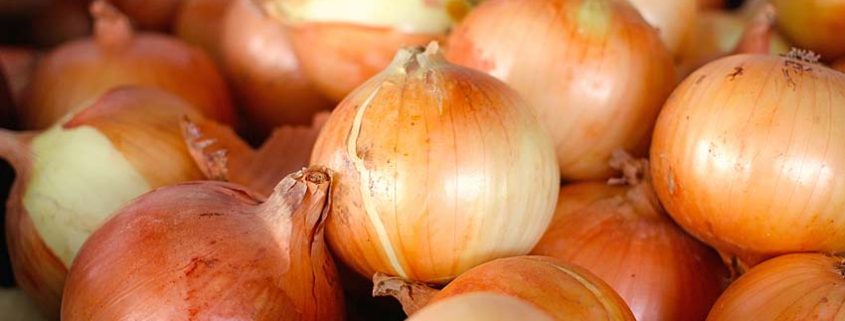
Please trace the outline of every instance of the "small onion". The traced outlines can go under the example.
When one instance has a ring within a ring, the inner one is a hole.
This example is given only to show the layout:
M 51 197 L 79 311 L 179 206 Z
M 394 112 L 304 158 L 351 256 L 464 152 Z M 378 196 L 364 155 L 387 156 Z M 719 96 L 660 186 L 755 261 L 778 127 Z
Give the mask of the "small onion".
M 143 29 L 149 30 L 166 31 L 170 30 L 172 24 L 184 0 L 107 0 L 129 16 L 136 25 Z
M 331 168 L 337 173 L 332 214 L 327 223 L 328 238 L 334 253 L 348 265 L 366 277 L 381 272 L 423 282 L 445 283 L 471 267 L 496 258 L 528 253 L 539 239 L 551 219 L 559 186 L 559 177 L 550 140 L 527 105 L 503 83 L 483 73 L 445 62 L 435 42 L 425 50 L 401 50 L 389 67 L 357 89 L 335 109 L 317 140 L 310 162 Z
M 845 135 L 845 75 L 813 62 L 813 54 L 797 50 L 785 57 L 758 55 L 737 55 L 717 60 L 696 71 L 680 84 L 666 104 L 656 125 L 650 159 L 654 187 L 662 203 L 677 223 L 698 238 L 715 247 L 729 260 L 738 259 L 739 267 L 754 265 L 765 258 L 785 253 L 806 251 L 845 252 L 845 143 L 839 138 Z
M 329 210 L 331 178 L 325 170 L 314 168 L 292 174 L 280 182 L 271 196 L 265 199 L 235 185 L 215 182 L 196 182 L 162 188 L 139 197 L 118 211 L 85 243 L 69 274 L 62 306 L 62 321 L 156 320 L 245 320 L 268 321 L 344 321 L 343 299 L 336 270 L 323 239 L 323 223 Z
M 174 22 L 173 32 L 182 39 L 191 44 L 198 46 L 206 51 L 215 60 L 220 61 L 220 49 L 222 26 L 228 7 L 232 0 L 185 0 L 179 9 L 179 13 Z
M 671 55 L 661 42 L 655 30 L 644 21 L 637 11 L 624 1 L 606 0 L 504 0 L 485 2 L 469 13 L 452 34 L 447 58 L 452 62 L 485 71 L 507 83 L 522 95 L 537 112 L 540 120 L 550 130 L 555 147 L 562 177 L 569 180 L 608 178 L 612 173 L 607 163 L 613 151 L 619 149 L 631 151 L 638 157 L 646 152 L 652 127 L 661 106 L 675 84 L 675 74 Z
M 845 0 L 771 0 L 778 13 L 778 24 L 783 33 L 793 43 L 802 48 L 811 50 L 819 54 L 826 60 L 830 60 L 845 56 Z
M 331 108 L 331 103 L 317 91 L 300 69 L 300 63 L 290 43 L 287 31 L 283 25 L 269 16 L 251 0 L 234 0 L 227 13 L 222 26 L 221 51 L 228 77 L 240 102 L 253 136 L 263 137 L 275 127 L 285 124 L 308 124 L 316 112 Z
M 425 1 L 421 0 L 303 0 L 299 1 L 279 0 L 257 0 L 264 4 L 270 14 L 290 26 L 290 36 L 305 73 L 323 94 L 336 101 L 340 101 L 354 89 L 386 67 L 397 50 L 405 46 L 424 45 L 431 41 L 444 39 L 449 28 L 469 10 L 470 1 L 464 0 Z
M 718 300 L 708 316 L 707 321 L 802 321 L 843 320 L 845 314 L 845 260 L 841 257 L 810 253 L 803 253 L 780 256 L 764 262 L 749 271 L 733 283 Z
M 120 85 L 138 85 L 155 86 L 171 92 L 184 99 L 208 117 L 230 124 L 234 123 L 235 116 L 225 82 L 213 63 L 203 52 L 169 36 L 149 33 L 134 34 L 125 16 L 103 1 L 99 0 L 92 4 L 91 9 L 96 21 L 94 37 L 64 44 L 47 55 L 40 61 L 34 73 L 20 117 L 23 127 L 29 129 L 43 129 L 53 124 L 66 114 L 84 107 L 107 90 Z
M 18 174 L 7 205 L 6 230 L 13 270 L 18 283 L 47 315 L 58 316 L 60 298 L 67 270 L 83 242 L 110 214 L 124 203 L 154 188 L 182 181 L 201 179 L 202 175 L 190 156 L 179 130 L 179 122 L 184 114 L 201 121 L 200 116 L 185 102 L 170 94 L 156 89 L 126 87 L 115 89 L 105 94 L 90 106 L 63 123 L 39 133 L 24 133 L 0 132 L 0 155 L 11 163 Z
M 673 53 L 678 52 L 682 45 L 688 38 L 692 30 L 698 14 L 698 4 L 699 0 L 629 0 L 630 3 L 639 10 L 645 20 L 657 29 L 660 35 L 661 39 Z
M 492 293 L 479 292 L 466 294 L 450 298 L 430 306 L 413 315 L 408 321 L 524 321 L 528 320 L 535 321 L 554 321 L 549 315 L 523 301 L 504 295 Z
M 585 268 L 607 282 L 627 303 L 638 320 L 658 321 L 665 320 L 704 320 L 710 308 L 721 292 L 723 284 L 729 276 L 717 253 L 687 234 L 666 215 L 653 190 L 647 170 L 648 162 L 644 160 L 637 161 L 622 153 L 616 153 L 613 166 L 624 170 L 625 178 L 613 182 L 629 184 L 625 186 L 609 185 L 602 182 L 587 182 L 570 185 L 561 189 L 556 213 L 551 225 L 532 253 L 554 257 Z

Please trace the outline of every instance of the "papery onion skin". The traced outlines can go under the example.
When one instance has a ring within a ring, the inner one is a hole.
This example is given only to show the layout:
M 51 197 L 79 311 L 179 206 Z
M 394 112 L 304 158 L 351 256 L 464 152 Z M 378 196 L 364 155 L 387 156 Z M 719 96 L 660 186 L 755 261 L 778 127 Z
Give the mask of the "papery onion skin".
M 639 10 L 644 19 L 657 29 L 663 42 L 673 53 L 677 52 L 688 38 L 693 28 L 696 17 L 699 13 L 698 4 L 699 0 L 629 0 L 630 3 Z
M 82 39 L 64 44 L 46 55 L 39 63 L 33 75 L 20 118 L 22 127 L 28 129 L 43 129 L 53 124 L 66 114 L 84 107 L 103 93 L 112 88 L 123 85 L 142 85 L 159 87 L 183 98 L 208 117 L 229 124 L 235 124 L 235 114 L 225 81 L 210 58 L 198 48 L 194 48 L 175 38 L 153 33 L 133 33 L 122 15 L 104 3 L 96 1 L 91 10 L 99 16 L 94 38 Z
M 317 140 L 310 162 L 331 168 L 336 172 L 335 199 L 327 226 L 328 236 L 334 254 L 365 277 L 380 272 L 418 281 L 443 284 L 471 267 L 495 258 L 524 254 L 532 248 L 548 225 L 559 186 L 559 176 L 550 140 L 527 105 L 505 84 L 483 73 L 445 62 L 434 43 L 424 52 L 402 50 L 389 67 L 357 89 L 335 109 Z
M 798 47 L 811 50 L 821 55 L 822 59 L 828 61 L 845 56 L 845 13 L 845 0 L 805 0 L 801 1 L 785 0 L 771 0 L 778 13 L 778 25 L 786 37 Z
M 522 301 L 508 296 L 492 293 L 481 293 L 471 293 L 450 298 L 426 308 L 411 316 L 407 321 L 444 321 L 451 320 L 474 321 L 554 321 L 549 315 Z
M 784 253 L 806 251 L 845 252 L 845 164 L 845 147 L 838 138 L 845 135 L 845 92 L 845 75 L 823 66 L 796 59 L 761 55 L 736 55 L 715 61 L 699 69 L 682 82 L 665 105 L 655 128 L 650 158 L 654 187 L 663 205 L 679 225 L 698 238 L 715 247 L 727 259 L 737 258 L 740 265 L 751 266 L 768 257 Z
M 108 0 L 131 18 L 134 24 L 145 30 L 169 31 L 184 0 Z
M 90 237 L 70 271 L 62 305 L 62 321 L 129 320 L 151 319 L 160 320 L 217 320 L 344 321 L 342 296 L 336 271 L 323 240 L 323 223 L 328 210 L 330 191 L 330 176 L 321 170 L 313 169 L 293 174 L 281 182 L 272 196 L 266 200 L 236 185 L 214 182 L 196 182 L 166 187 L 144 195 L 124 207 Z
M 183 0 L 184 3 L 179 7 L 179 13 L 175 20 L 173 28 L 173 33 L 182 39 L 191 44 L 198 46 L 203 49 L 216 61 L 220 62 L 220 46 L 223 22 L 229 5 L 233 0 Z
M 646 23 L 635 9 L 622 1 L 596 0 L 505 0 L 484 2 L 468 14 L 451 34 L 447 58 L 452 62 L 485 71 L 507 83 L 524 97 L 536 111 L 540 120 L 550 131 L 555 145 L 562 178 L 569 180 L 580 180 L 606 178 L 613 174 L 607 163 L 613 150 L 624 149 L 639 157 L 646 153 L 652 127 L 661 106 L 675 84 L 675 74 L 671 55 L 652 27 Z
M 731 284 L 714 306 L 707 319 L 709 321 L 749 320 L 770 321 L 832 321 L 845 319 L 845 286 L 843 258 L 815 253 L 802 253 L 785 255 L 768 260 L 755 267 Z
M 221 49 L 227 74 L 245 115 L 253 136 L 262 137 L 267 135 L 274 127 L 286 124 L 304 125 L 310 122 L 314 114 L 321 110 L 329 110 L 332 106 L 328 99 L 321 95 L 301 69 L 299 59 L 294 52 L 285 26 L 280 22 L 268 16 L 251 0 L 233 0 L 223 22 L 221 42 Z

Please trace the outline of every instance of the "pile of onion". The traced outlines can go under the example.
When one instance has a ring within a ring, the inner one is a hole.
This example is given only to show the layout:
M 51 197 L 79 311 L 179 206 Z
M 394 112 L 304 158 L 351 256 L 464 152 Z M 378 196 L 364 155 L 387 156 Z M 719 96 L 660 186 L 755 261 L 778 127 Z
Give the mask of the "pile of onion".
M 626 1 L 604 0 L 504 0 L 484 2 L 468 14 L 451 35 L 447 57 L 450 61 L 487 72 L 507 83 L 524 97 L 535 110 L 540 120 L 551 132 L 562 177 L 568 180 L 608 178 L 613 173 L 607 164 L 613 150 L 621 149 L 631 151 L 636 157 L 646 153 L 651 130 L 660 108 L 676 83 L 672 57 L 655 30 Z
M 148 193 L 126 205 L 90 237 L 83 247 L 70 272 L 62 303 L 62 321 L 106 321 L 122 319 L 189 320 L 344 321 L 343 299 L 336 270 L 323 239 L 323 226 L 331 199 L 331 177 L 324 169 L 312 168 L 292 174 L 280 182 L 273 194 L 266 200 L 236 185 L 214 182 L 197 182 L 167 187 Z
M 676 53 L 680 50 L 684 42 L 686 42 L 690 35 L 699 12 L 698 3 L 701 0 L 629 0 L 630 3 L 639 10 L 645 20 L 658 30 L 661 39 L 671 52 Z
M 6 231 L 13 268 L 18 285 L 37 303 L 42 311 L 51 316 L 58 316 L 60 299 L 66 273 L 83 242 L 117 209 L 126 202 L 152 189 L 182 181 L 202 179 L 203 175 L 192 159 L 182 138 L 179 121 L 186 115 L 198 121 L 203 120 L 187 103 L 168 93 L 156 89 L 125 87 L 107 92 L 90 106 L 62 123 L 42 132 L 15 133 L 6 131 L 0 132 L 0 155 L 11 163 L 18 174 L 7 206 Z
M 842 257 L 813 253 L 804 253 L 780 256 L 764 262 L 749 271 L 733 283 L 718 300 L 708 316 L 707 321 L 728 321 L 751 320 L 769 321 L 780 320 L 842 320 L 845 304 L 845 261 Z
M 434 40 L 443 40 L 449 30 L 469 9 L 473 1 L 467 0 L 426 1 L 418 0 L 303 0 L 299 1 L 277 0 L 258 0 L 266 9 L 268 14 L 290 27 L 290 37 L 305 73 L 322 93 L 334 101 L 340 101 L 354 89 L 386 67 L 397 50 L 405 46 L 424 45 Z
M 435 42 L 424 49 L 402 49 L 386 69 L 354 91 L 334 110 L 319 136 L 310 163 L 333 169 L 336 173 L 335 197 L 327 224 L 328 237 L 334 253 L 348 265 L 366 277 L 380 272 L 422 282 L 445 283 L 472 267 L 495 258 L 527 254 L 549 226 L 559 188 L 559 176 L 550 139 L 524 101 L 505 84 L 481 72 L 448 63 L 442 56 Z
M 811 251 L 834 253 L 845 252 L 845 143 L 840 139 L 845 133 L 845 75 L 814 62 L 816 55 L 796 49 L 789 56 L 737 55 L 717 60 L 694 72 L 678 87 L 667 102 L 658 120 L 654 134 L 650 160 L 654 187 L 663 205 L 677 223 L 698 238 L 715 247 L 729 261 L 736 260 L 740 268 L 753 265 L 766 258 L 785 253 Z
M 433 306 L 467 294 L 490 292 L 518 299 L 546 313 L 555 320 L 592 320 L 596 321 L 609 320 L 635 320 L 633 315 L 623 300 L 613 289 L 600 279 L 582 268 L 564 263 L 551 258 L 539 256 L 519 256 L 494 260 L 478 266 L 464 273 L 439 291 L 427 287 L 421 284 L 408 282 L 399 278 L 375 275 L 373 295 L 391 295 L 399 299 L 408 315 L 415 317 L 418 310 L 426 306 L 419 313 L 425 314 L 428 305 Z
M 551 225 L 532 253 L 554 257 L 585 268 L 607 282 L 627 303 L 638 320 L 703 320 L 720 293 L 729 276 L 717 253 L 687 234 L 667 216 L 654 193 L 647 170 L 648 162 L 644 160 L 635 160 L 620 152 L 615 154 L 611 166 L 623 170 L 624 178 L 614 179 L 612 184 L 601 182 L 584 182 L 566 186 L 561 189 L 556 212 Z
M 172 37 L 150 33 L 134 33 L 126 17 L 102 0 L 97 0 L 91 6 L 91 11 L 95 18 L 95 33 L 93 38 L 79 40 L 67 43 L 47 54 L 38 64 L 33 76 L 19 116 L 22 127 L 29 129 L 43 129 L 53 124 L 66 114 L 83 108 L 107 90 L 122 85 L 143 85 L 161 88 L 177 95 L 199 110 L 205 116 L 232 125 L 235 120 L 235 114 L 224 80 L 212 61 L 204 52 Z
M 845 0 L 803 0 L 799 1 L 789 0 L 771 0 L 778 13 L 778 25 L 786 37 L 797 46 L 819 53 L 824 60 L 829 61 L 841 57 L 845 57 L 845 20 Z

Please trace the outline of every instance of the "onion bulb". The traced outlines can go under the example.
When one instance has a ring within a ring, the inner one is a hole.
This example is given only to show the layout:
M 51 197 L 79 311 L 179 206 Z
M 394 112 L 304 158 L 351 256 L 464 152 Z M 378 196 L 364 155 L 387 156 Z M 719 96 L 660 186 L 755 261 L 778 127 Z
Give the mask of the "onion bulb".
M 551 219 L 559 186 L 559 176 L 550 139 L 525 103 L 503 83 L 483 73 L 448 63 L 442 57 L 435 42 L 424 51 L 404 49 L 399 52 L 391 65 L 357 89 L 334 110 L 316 143 L 310 163 L 329 167 L 337 173 L 332 214 L 327 223 L 327 234 L 334 253 L 348 265 L 366 277 L 380 272 L 422 282 L 445 283 L 471 267 L 496 258 L 525 254 L 536 244 Z
M 146 30 L 169 31 L 179 11 L 179 9 L 185 0 L 107 0 L 110 2 L 131 18 L 133 23 L 141 28 Z
M 731 321 L 736 320 L 781 321 L 842 320 L 845 296 L 845 260 L 841 257 L 812 253 L 803 253 L 780 256 L 764 262 L 749 271 L 733 283 L 717 301 L 707 319 L 709 321 Z
M 321 95 L 300 68 L 300 61 L 295 54 L 289 40 L 287 29 L 279 22 L 265 14 L 262 8 L 258 7 L 253 0 L 234 0 L 225 16 L 222 28 L 221 49 L 228 76 L 246 117 L 252 136 L 261 137 L 266 136 L 274 127 L 286 124 L 304 125 L 309 123 L 315 113 L 332 107 L 328 99 Z
M 452 62 L 485 71 L 507 83 L 522 95 L 536 111 L 540 120 L 551 132 L 562 177 L 568 180 L 608 178 L 613 173 L 607 164 L 613 150 L 625 149 L 638 156 L 646 152 L 652 127 L 661 106 L 675 84 L 672 56 L 661 42 L 655 30 L 642 19 L 638 12 L 624 1 L 606 0 L 505 0 L 484 2 L 468 14 L 451 35 L 447 58 Z
M 405 46 L 424 45 L 434 40 L 443 40 L 450 27 L 470 9 L 471 0 L 426 1 L 422 0 L 303 0 L 299 1 L 277 0 L 260 0 L 269 14 L 290 27 L 290 36 L 305 73 L 323 94 L 336 101 L 340 101 L 354 89 L 386 67 L 397 50 Z
M 393 295 L 399 299 L 408 314 L 415 318 L 417 313 L 422 313 L 430 306 L 469 294 L 490 292 L 516 298 L 530 304 L 548 314 L 555 320 L 631 320 L 635 320 L 633 315 L 622 299 L 614 290 L 600 279 L 582 268 L 546 257 L 538 256 L 519 256 L 494 260 L 478 266 L 464 273 L 439 291 L 431 289 L 393 277 L 378 275 L 374 278 L 374 295 Z M 426 306 L 422 310 L 409 308 Z
M 216 182 L 194 182 L 162 188 L 144 195 L 122 208 L 85 243 L 69 274 L 62 306 L 62 321 L 130 320 L 248 320 L 281 321 L 344 321 L 343 299 L 336 270 L 323 240 L 323 224 L 329 209 L 331 176 L 323 169 L 313 168 L 292 174 L 280 182 L 271 196 L 265 199 L 235 185 Z
M 677 88 L 664 107 L 656 126 L 650 158 L 654 187 L 662 203 L 677 223 L 698 238 L 715 247 L 727 260 L 738 262 L 739 268 L 751 266 L 766 258 L 785 253 L 806 251 L 845 252 L 845 145 L 839 138 L 845 134 L 845 75 L 813 62 L 817 56 L 798 49 L 785 57 L 758 55 L 737 55 L 719 59 L 694 72 Z
M 616 153 L 612 166 L 624 171 L 624 179 L 615 179 L 613 185 L 600 182 L 587 182 L 570 185 L 561 189 L 556 212 L 551 225 L 532 253 L 554 257 L 585 268 L 607 282 L 626 302 L 638 320 L 704 320 L 710 308 L 721 292 L 723 284 L 729 276 L 717 253 L 687 234 L 666 215 L 653 190 L 647 170 L 648 162 L 644 160 L 635 160 L 623 153 Z
M 664 44 L 674 53 L 678 52 L 682 45 L 687 39 L 689 35 L 698 14 L 698 4 L 699 0 L 629 0 L 630 3 L 639 10 L 645 20 L 657 29 Z
M 53 316 L 58 315 L 60 298 L 67 270 L 85 240 L 111 214 L 124 203 L 154 188 L 183 181 L 201 179 L 202 174 L 193 161 L 182 139 L 179 122 L 184 114 L 200 121 L 202 119 L 187 103 L 168 93 L 155 89 L 126 87 L 109 91 L 91 105 L 64 122 L 42 132 L 16 133 L 0 131 L 0 155 L 11 163 L 18 174 L 7 206 L 6 230 L 13 269 L 17 282 L 46 314 Z
M 522 321 L 526 320 L 537 321 L 554 321 L 550 316 L 533 306 L 520 300 L 500 294 L 480 292 L 466 294 L 447 299 L 424 309 L 407 320 L 410 321 L 439 321 L 450 320 L 473 321 Z
M 171 92 L 185 100 L 210 118 L 229 124 L 234 123 L 234 112 L 225 82 L 213 63 L 203 52 L 169 36 L 149 33 L 134 34 L 126 17 L 102 0 L 92 3 L 91 10 L 95 18 L 95 34 L 93 38 L 79 40 L 64 44 L 46 55 L 36 67 L 20 117 L 23 127 L 29 129 L 43 129 L 53 124 L 65 115 L 84 107 L 107 90 L 120 85 L 141 85 L 158 87 Z
M 802 48 L 808 49 L 820 54 L 822 58 L 829 61 L 841 57 L 845 57 L 845 18 L 845 0 L 804 0 L 800 1 L 788 0 L 771 0 L 778 13 L 778 25 L 786 37 L 793 43 Z
M 222 26 L 229 4 L 233 1 L 229 0 L 182 0 L 184 1 L 174 22 L 173 32 L 182 39 L 191 44 L 198 46 L 206 51 L 215 60 L 220 61 L 220 49 Z

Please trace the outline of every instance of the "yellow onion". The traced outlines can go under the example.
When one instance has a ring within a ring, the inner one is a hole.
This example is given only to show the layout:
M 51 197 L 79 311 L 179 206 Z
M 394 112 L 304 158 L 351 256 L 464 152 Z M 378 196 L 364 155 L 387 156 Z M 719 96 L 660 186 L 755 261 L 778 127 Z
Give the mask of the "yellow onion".
M 842 257 L 813 253 L 804 253 L 780 256 L 764 262 L 749 271 L 733 283 L 718 300 L 708 316 L 707 321 L 742 321 L 746 320 L 767 321 L 805 321 L 842 320 L 845 297 L 845 261 Z
M 845 17 L 845 0 L 804 0 L 800 1 L 788 0 L 771 0 L 778 13 L 778 25 L 786 37 L 797 46 L 816 52 L 824 59 L 828 61 L 845 56 Z
M 698 2 L 701 0 L 629 0 L 630 3 L 639 10 L 645 20 L 658 30 L 661 39 L 673 53 L 677 53 L 688 38 L 692 30 L 698 14 Z
M 133 23 L 143 29 L 162 31 L 169 31 L 178 13 L 180 7 L 186 0 L 107 0 L 131 17 Z
M 0 289 L 0 311 L 3 311 L 3 321 L 38 321 L 47 320 L 38 311 L 36 307 L 32 303 L 20 289 L 9 288 Z
M 121 209 L 86 241 L 69 273 L 62 303 L 62 321 L 156 320 L 245 320 L 268 321 L 344 321 L 343 299 L 336 270 L 323 239 L 323 224 L 329 209 L 331 190 L 331 176 L 323 169 L 313 168 L 292 174 L 280 182 L 271 196 L 266 199 L 236 185 L 216 182 L 194 182 L 162 188 L 139 197 Z
M 522 301 L 508 296 L 492 293 L 480 292 L 466 294 L 447 299 L 424 309 L 407 320 L 410 321 L 443 321 L 447 320 L 476 321 L 554 321 L 549 315 Z
M 107 90 L 120 85 L 141 85 L 158 87 L 171 92 L 185 100 L 210 118 L 230 124 L 235 122 L 235 114 L 225 82 L 213 63 L 204 52 L 172 37 L 150 33 L 134 33 L 126 17 L 101 0 L 92 3 L 91 9 L 96 21 L 94 37 L 66 43 L 45 56 L 38 64 L 32 78 L 20 117 L 22 127 L 29 129 L 43 129 L 53 124 L 66 114 L 84 107 Z
M 388 277 L 379 274 L 374 277 L 373 295 L 392 295 L 400 300 L 408 314 L 414 317 L 429 307 L 467 294 L 490 292 L 517 298 L 538 308 L 556 320 L 562 321 L 569 320 L 635 320 L 633 315 L 623 300 L 613 289 L 600 279 L 582 268 L 547 257 L 537 256 L 519 256 L 494 260 L 478 266 L 462 274 L 439 291 L 393 277 Z M 427 307 L 418 311 L 419 307 Z
M 184 1 L 175 20 L 172 32 L 188 43 L 198 46 L 206 51 L 209 56 L 220 62 L 220 48 L 222 28 L 224 18 L 231 0 L 182 0 Z
M 612 166 L 625 172 L 624 178 L 614 180 L 612 185 L 604 182 L 586 182 L 565 186 L 560 192 L 556 213 L 551 225 L 532 253 L 554 257 L 585 268 L 607 282 L 627 303 L 638 320 L 660 321 L 665 320 L 703 320 L 721 292 L 723 284 L 729 277 L 727 270 L 715 251 L 687 234 L 666 215 L 653 190 L 647 170 L 648 162 L 644 160 L 635 160 L 622 153 L 616 153 Z
M 613 172 L 607 164 L 613 150 L 626 149 L 638 157 L 646 152 L 652 127 L 661 106 L 675 84 L 671 54 L 661 42 L 655 30 L 642 19 L 638 12 L 624 1 L 606 0 L 505 0 L 484 2 L 468 14 L 451 35 L 447 58 L 452 62 L 485 71 L 507 83 L 524 97 L 536 111 L 540 120 L 551 132 L 562 177 L 568 180 L 608 178 Z
M 290 37 L 305 73 L 322 93 L 338 102 L 354 89 L 386 67 L 397 50 L 405 46 L 424 45 L 433 40 L 442 40 L 451 26 L 469 10 L 472 0 L 447 0 L 439 1 L 417 0 L 301 0 L 297 1 L 281 0 L 259 0 L 271 15 L 290 26 Z
M 282 24 L 264 13 L 263 9 L 257 6 L 253 0 L 234 0 L 225 16 L 222 28 L 221 49 L 228 77 L 239 100 L 245 117 L 253 136 L 262 137 L 267 135 L 274 127 L 286 124 L 304 125 L 309 123 L 315 113 L 331 108 L 330 102 L 319 93 L 300 68 L 300 60 L 296 56 L 290 43 L 287 30 Z
M 182 181 L 201 179 L 202 174 L 193 161 L 182 138 L 179 123 L 184 114 L 202 120 L 187 103 L 168 93 L 155 89 L 126 87 L 109 91 L 92 104 L 69 119 L 42 132 L 15 133 L 6 131 L 0 132 L 0 154 L 14 166 L 17 175 L 7 207 L 6 230 L 13 270 L 18 284 L 39 306 L 49 316 L 58 316 L 60 299 L 66 274 L 79 248 L 88 236 L 114 211 L 126 202 L 154 188 Z
M 662 203 L 677 223 L 698 238 L 715 247 L 729 260 L 736 258 L 740 268 L 753 265 L 766 258 L 785 253 L 806 251 L 845 252 L 845 161 L 845 145 L 838 138 L 845 134 L 845 75 L 813 62 L 813 53 L 797 50 L 785 57 L 758 55 L 736 55 L 714 61 L 691 74 L 674 92 L 661 113 L 655 129 L 650 159 L 654 187 Z
M 559 177 L 550 140 L 527 105 L 505 84 L 483 73 L 446 62 L 433 42 L 426 50 L 401 50 L 388 68 L 358 88 L 333 111 L 316 143 L 310 163 L 328 167 L 336 172 L 335 199 L 327 225 L 328 237 L 334 253 L 348 265 L 366 277 L 381 272 L 423 282 L 445 283 L 471 267 L 496 258 L 525 254 L 536 244 L 551 219 L 559 186 Z

